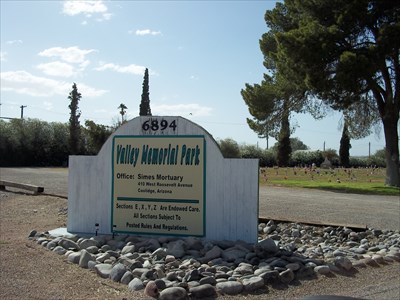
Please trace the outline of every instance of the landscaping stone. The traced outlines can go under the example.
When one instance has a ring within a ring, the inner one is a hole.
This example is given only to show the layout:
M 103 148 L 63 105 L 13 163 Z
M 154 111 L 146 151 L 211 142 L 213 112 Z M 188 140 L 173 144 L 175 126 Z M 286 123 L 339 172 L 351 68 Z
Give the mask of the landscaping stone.
M 88 268 L 88 262 L 92 260 L 95 260 L 95 257 L 84 249 L 80 251 L 82 252 L 81 253 L 79 261 L 79 266 L 83 268 Z
M 138 278 L 134 278 L 129 282 L 128 287 L 128 289 L 131 291 L 137 291 L 141 290 L 145 288 L 142 281 Z
M 203 299 L 209 297 L 216 297 L 217 295 L 215 288 L 212 285 L 208 284 L 203 284 L 189 289 L 189 294 L 190 292 L 191 296 L 196 298 Z
M 294 272 L 292 270 L 288 269 L 284 271 L 283 270 L 280 274 L 279 272 L 279 278 L 283 284 L 284 283 L 287 284 L 293 281 L 295 277 Z
M 108 264 L 98 264 L 95 266 L 95 270 L 98 275 L 103 278 L 109 278 L 112 269 L 112 265 Z
M 335 258 L 335 266 L 342 268 L 348 271 L 353 267 L 352 264 L 352 262 L 346 257 L 340 256 Z
M 171 288 L 167 288 L 160 293 L 159 300 L 185 300 L 189 299 L 187 293 L 185 289 L 181 287 L 169 287 Z
M 310 279 L 335 273 L 349 272 L 353 267 L 377 266 L 400 261 L 400 231 L 394 231 L 369 229 L 356 232 L 349 228 L 326 226 L 312 226 L 293 223 L 268 222 L 268 224 L 259 224 L 259 243 L 249 244 L 242 241 L 218 241 L 204 240 L 193 237 L 181 238 L 171 237 L 148 238 L 128 235 L 83 237 L 75 236 L 71 238 L 59 237 L 52 237 L 47 233 L 29 233 L 29 239 L 60 255 L 65 255 L 67 261 L 95 271 L 99 276 L 127 285 L 129 290 L 134 291 L 144 289 L 146 296 L 155 298 L 158 290 L 160 300 L 165 299 L 211 298 L 216 297 L 218 293 L 224 295 L 237 295 L 241 293 L 253 293 L 270 285 L 282 283 L 289 284 L 296 280 Z
M 225 295 L 223 294 L 232 295 L 237 295 L 241 293 L 243 289 L 243 285 L 241 282 L 235 281 L 228 281 L 224 282 L 221 282 L 216 284 L 216 289 L 220 294 Z
M 52 251 L 60 255 L 64 255 L 67 251 L 66 249 L 60 246 L 56 246 Z
M 83 239 L 82 241 L 78 243 L 78 244 L 80 248 L 81 249 L 85 249 L 89 247 L 94 246 L 98 247 L 99 243 L 95 240 L 91 239 Z
M 113 266 L 111 271 L 110 274 L 110 279 L 116 282 L 120 282 L 120 281 L 122 277 L 125 273 L 127 270 L 126 271 L 126 266 L 120 263 L 117 263 L 117 264 Z
M 80 250 L 79 252 L 72 252 L 72 253 L 68 255 L 67 259 L 70 263 L 71 262 L 75 264 L 78 264 L 80 259 L 81 254 Z
M 317 274 L 326 275 L 330 273 L 331 273 L 330 267 L 326 265 L 321 265 L 323 266 L 316 266 L 314 269 L 314 270 Z
M 80 249 L 78 245 L 78 244 L 71 240 L 64 238 L 58 242 L 58 245 L 63 247 L 64 248 L 68 250 L 78 250 Z
M 263 278 L 258 276 L 254 276 L 247 279 L 243 279 L 242 283 L 245 291 L 250 293 L 262 288 L 263 287 L 265 286 L 264 280 Z
M 155 298 L 159 296 L 159 290 L 155 282 L 156 281 L 149 281 L 146 286 L 144 292 L 144 294 L 150 297 L 151 297 Z
M 133 279 L 133 275 L 130 271 L 126 271 L 123 275 L 120 281 L 123 285 L 124 284 L 128 285 L 131 280 Z

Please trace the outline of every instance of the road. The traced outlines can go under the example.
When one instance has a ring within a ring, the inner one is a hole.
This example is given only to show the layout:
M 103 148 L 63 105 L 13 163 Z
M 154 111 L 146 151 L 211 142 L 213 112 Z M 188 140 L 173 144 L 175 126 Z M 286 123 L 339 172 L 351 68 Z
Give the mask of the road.
M 372 228 L 396 230 L 400 230 L 400 197 L 392 196 L 362 195 L 332 192 L 309 189 L 273 187 L 260 186 L 259 193 L 259 216 L 274 219 L 284 219 L 299 222 L 313 222 L 329 224 L 342 224 L 366 226 Z M 68 168 L 0 168 L 0 179 L 43 186 L 45 190 L 45 193 L 59 195 L 67 197 L 68 177 Z
M 396 230 L 400 230 L 400 197 L 392 196 L 351 194 L 310 189 L 292 188 L 272 187 L 260 187 L 259 196 L 259 206 L 260 216 L 272 218 L 294 220 L 300 222 L 311 222 L 337 224 L 360 225 L 365 227 L 372 228 Z

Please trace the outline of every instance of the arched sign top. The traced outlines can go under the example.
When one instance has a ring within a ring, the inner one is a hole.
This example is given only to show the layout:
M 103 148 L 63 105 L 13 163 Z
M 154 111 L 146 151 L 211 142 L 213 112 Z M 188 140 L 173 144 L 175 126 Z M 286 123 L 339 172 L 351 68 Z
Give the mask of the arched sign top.
M 118 128 L 110 137 L 106 144 L 111 142 L 114 135 L 129 135 L 136 136 L 134 135 L 147 136 L 171 136 L 194 135 L 203 135 L 205 138 L 208 146 L 216 147 L 222 158 L 222 154 L 218 144 L 209 132 L 202 127 L 188 119 L 178 116 L 139 116 L 127 122 Z M 101 150 L 102 152 L 105 147 L 105 144 Z

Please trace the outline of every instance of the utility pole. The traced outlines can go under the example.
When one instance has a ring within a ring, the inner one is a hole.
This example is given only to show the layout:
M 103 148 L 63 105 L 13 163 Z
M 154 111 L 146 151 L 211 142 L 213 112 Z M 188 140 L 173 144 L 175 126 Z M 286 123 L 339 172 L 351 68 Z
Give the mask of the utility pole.
M 26 106 L 22 105 L 20 106 L 21 110 L 21 119 L 23 119 L 23 111 L 25 107 L 28 107 Z
M 368 156 L 370 159 L 371 151 L 371 144 L 369 141 L 369 149 L 368 154 L 369 152 Z

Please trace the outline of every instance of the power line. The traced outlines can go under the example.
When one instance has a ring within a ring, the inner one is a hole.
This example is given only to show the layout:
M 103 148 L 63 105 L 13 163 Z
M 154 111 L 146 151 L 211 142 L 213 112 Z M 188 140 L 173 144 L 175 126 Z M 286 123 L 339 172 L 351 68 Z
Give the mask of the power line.
M 0 117 L 0 119 L 8 119 L 11 120 L 16 119 L 18 118 L 6 117 Z

